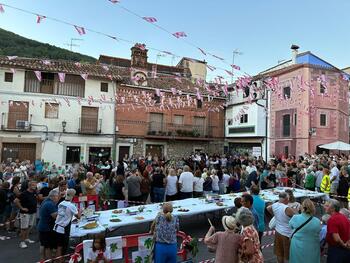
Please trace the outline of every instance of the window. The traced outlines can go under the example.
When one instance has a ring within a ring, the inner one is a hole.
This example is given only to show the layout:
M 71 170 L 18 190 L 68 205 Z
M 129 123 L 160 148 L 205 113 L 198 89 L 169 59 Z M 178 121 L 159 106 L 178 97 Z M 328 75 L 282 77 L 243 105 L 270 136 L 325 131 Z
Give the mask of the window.
M 197 98 L 197 108 L 200 109 L 202 108 L 202 103 L 203 105 L 202 100 L 198 100 Z
M 240 119 L 240 123 L 248 123 L 248 114 L 243 114 Z
M 52 119 L 56 119 L 58 118 L 59 110 L 59 104 L 55 103 L 45 103 L 45 118 Z
M 327 125 L 326 114 L 320 114 L 320 126 L 326 126 Z
M 108 83 L 104 82 L 101 82 L 101 84 L 100 91 L 103 92 L 108 92 Z
M 283 90 L 283 96 L 285 99 L 289 99 L 291 96 L 291 91 L 289 85 L 288 87 L 284 87 Z
M 295 113 L 294 116 L 294 125 L 297 125 L 297 113 Z
M 290 135 L 290 115 L 288 114 L 289 115 L 284 115 L 283 118 L 283 137 L 289 137 Z
M 184 115 L 174 115 L 174 121 L 173 121 L 175 125 L 183 125 L 184 123 Z
M 321 82 L 320 84 L 320 94 L 325 94 L 326 92 L 326 88 Z
M 66 151 L 66 163 L 72 164 L 81 162 L 80 161 L 80 147 L 78 146 L 67 146 Z
M 7 82 L 13 82 L 13 73 L 9 72 L 5 72 L 5 76 L 4 81 Z

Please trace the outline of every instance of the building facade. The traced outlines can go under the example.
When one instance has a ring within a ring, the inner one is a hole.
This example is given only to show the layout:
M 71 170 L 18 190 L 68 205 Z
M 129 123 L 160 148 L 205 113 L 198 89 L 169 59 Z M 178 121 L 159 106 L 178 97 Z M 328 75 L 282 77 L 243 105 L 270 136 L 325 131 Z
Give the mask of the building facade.
M 349 117 L 348 94 L 348 82 L 344 76 L 344 72 L 309 52 L 297 54 L 297 49 L 293 51 L 293 59 L 266 71 L 262 73 L 265 80 L 272 78 L 274 83 L 268 86 L 270 97 L 269 106 L 269 121 L 270 153 L 277 156 L 302 155 L 305 153 L 320 153 L 324 150 L 318 147 L 321 145 L 339 140 L 345 142 L 349 142 Z
M 225 141 L 229 154 L 236 154 L 234 153 L 243 154 L 247 153 L 257 157 L 262 156 L 265 160 L 267 152 L 266 145 L 267 138 L 266 101 L 264 92 L 259 92 L 259 88 L 251 85 L 241 89 L 236 86 L 230 89 L 226 112 Z
M 202 77 L 195 83 L 191 70 L 187 65 L 195 68 L 195 74 L 204 74 L 201 66 L 193 67 L 194 60 L 190 63 L 184 63 L 185 59 L 175 67 L 171 66 L 154 64 L 147 61 L 147 50 L 139 44 L 131 48 L 131 59 L 127 60 L 122 58 L 105 56 L 101 55 L 99 59 L 100 63 L 112 65 L 119 68 L 121 72 L 122 82 L 118 87 L 116 96 L 118 99 L 116 115 L 117 131 L 117 159 L 123 158 L 127 155 L 145 156 L 149 154 L 153 156 L 164 157 L 168 159 L 176 159 L 185 157 L 197 150 L 202 150 L 208 153 L 222 153 L 224 149 L 224 109 L 225 98 L 220 96 L 209 96 Z
M 62 61 L 44 61 L 36 59 L 0 57 L 0 122 L 1 126 L 0 137 L 0 161 L 29 160 L 43 159 L 60 165 L 62 164 L 84 162 L 95 162 L 111 158 L 114 129 L 113 115 L 115 104 L 114 96 L 118 78 L 112 67 L 107 70 L 98 65 L 93 65 Z

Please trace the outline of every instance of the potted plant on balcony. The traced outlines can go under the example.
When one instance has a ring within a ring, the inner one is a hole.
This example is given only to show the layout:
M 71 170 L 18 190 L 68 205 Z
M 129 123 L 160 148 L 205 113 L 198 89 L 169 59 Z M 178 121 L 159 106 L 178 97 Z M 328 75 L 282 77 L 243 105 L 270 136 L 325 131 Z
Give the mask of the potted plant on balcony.
M 167 136 L 172 136 L 172 131 L 168 131 Z
M 200 133 L 198 129 L 194 129 L 192 132 L 194 137 L 200 137 Z
M 178 130 L 176 130 L 176 132 L 178 136 L 182 136 L 183 135 L 183 131 L 180 129 Z

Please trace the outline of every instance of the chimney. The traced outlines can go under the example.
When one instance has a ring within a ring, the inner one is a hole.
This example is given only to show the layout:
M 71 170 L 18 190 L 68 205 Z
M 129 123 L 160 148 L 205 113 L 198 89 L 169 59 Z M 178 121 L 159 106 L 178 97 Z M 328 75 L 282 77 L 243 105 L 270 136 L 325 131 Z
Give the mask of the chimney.
M 131 49 L 131 65 L 132 67 L 143 68 L 147 68 L 147 54 L 148 50 L 146 49 L 146 45 L 144 44 L 136 43 Z
M 298 53 L 299 46 L 293 44 L 291 47 L 292 53 L 292 63 L 295 64 L 296 64 L 296 60 Z

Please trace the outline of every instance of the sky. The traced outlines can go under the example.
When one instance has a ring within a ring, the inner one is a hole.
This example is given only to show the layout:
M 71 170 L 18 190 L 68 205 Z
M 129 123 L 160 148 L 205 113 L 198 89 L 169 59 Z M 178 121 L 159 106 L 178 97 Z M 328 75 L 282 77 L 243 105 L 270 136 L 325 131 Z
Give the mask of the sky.
M 80 47 L 72 47 L 75 51 L 98 58 L 100 54 L 118 57 L 130 58 L 130 47 L 137 42 L 144 43 L 149 47 L 169 51 L 182 57 L 189 57 L 207 61 L 209 65 L 230 69 L 229 65 L 232 61 L 232 51 L 237 49 L 244 54 L 235 56 L 235 64 L 241 67 L 242 71 L 252 75 L 277 64 L 278 61 L 291 58 L 290 45 L 295 44 L 300 45 L 300 51 L 310 51 L 339 68 L 350 66 L 350 0 L 296 0 L 292 1 L 282 0 L 172 0 L 120 0 L 120 4 L 113 4 L 107 0 L 0 0 L 0 3 L 6 4 L 89 28 L 131 41 L 130 43 L 115 40 L 90 32 L 80 37 L 73 27 L 46 19 L 40 24 L 36 24 L 36 17 L 5 7 L 5 12 L 0 14 L 0 27 L 28 38 L 65 48 L 70 48 L 64 44 L 69 43 L 71 38 L 79 38 L 84 40 L 75 42 Z M 120 8 L 124 7 L 142 16 L 158 18 L 157 24 L 171 32 L 184 31 L 188 36 L 184 40 L 178 39 Z M 176 65 L 180 58 L 169 56 L 157 58 L 158 51 L 150 50 L 148 54 L 148 61 L 160 64 Z M 197 49 L 192 44 L 225 59 L 227 63 L 203 54 Z M 208 81 L 218 75 L 226 75 L 221 69 L 213 72 L 208 71 Z

